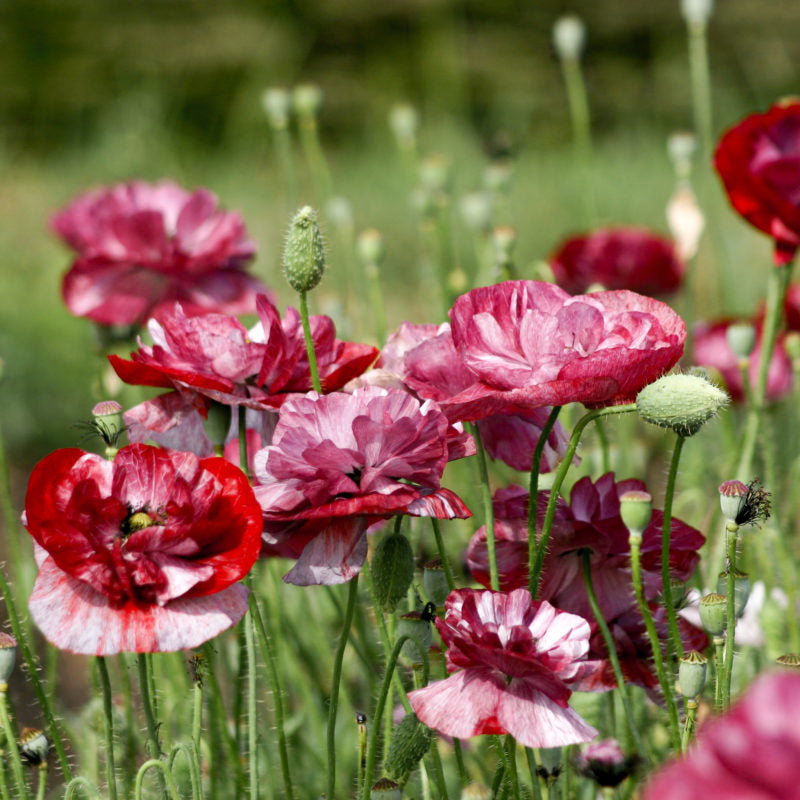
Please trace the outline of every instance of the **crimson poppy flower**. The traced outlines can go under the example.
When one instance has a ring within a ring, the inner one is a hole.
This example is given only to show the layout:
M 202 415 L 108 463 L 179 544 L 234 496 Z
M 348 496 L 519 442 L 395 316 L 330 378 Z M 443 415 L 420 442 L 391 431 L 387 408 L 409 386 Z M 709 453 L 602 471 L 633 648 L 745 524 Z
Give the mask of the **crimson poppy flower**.
M 590 286 L 598 284 L 609 290 L 626 289 L 650 296 L 668 294 L 680 288 L 686 266 L 677 255 L 674 242 L 644 229 L 622 227 L 602 229 L 567 239 L 549 259 L 557 285 L 573 295 L 585 292 Z
M 591 647 L 588 658 L 599 667 L 581 686 L 582 691 L 610 689 L 616 686 L 605 643 L 596 625 L 584 586 L 581 552 L 590 551 L 593 584 L 600 607 L 618 645 L 617 649 L 623 671 L 629 681 L 653 690 L 659 684 L 652 667 L 652 653 L 643 620 L 636 602 L 631 581 L 629 534 L 620 516 L 619 498 L 626 492 L 646 489 L 642 481 L 632 479 L 616 482 L 611 472 L 594 482 L 586 476 L 573 486 L 569 504 L 559 498 L 537 596 L 561 609 L 588 618 L 592 626 Z M 497 561 L 501 590 L 528 586 L 528 492 L 520 487 L 511 487 L 496 493 L 494 506 Z M 698 561 L 704 537 L 696 530 L 673 517 L 670 541 L 670 569 L 672 577 L 684 581 L 690 577 Z M 641 556 L 645 598 L 654 602 L 662 590 L 661 565 L 661 528 L 664 512 L 654 509 L 651 521 L 643 534 Z M 490 584 L 485 528 L 480 528 L 473 537 L 467 550 L 467 564 L 474 578 L 486 587 Z M 704 634 L 685 621 L 681 621 L 681 632 L 689 649 L 702 649 L 706 641 Z M 660 638 L 666 639 L 667 627 L 663 609 L 653 604 L 653 609 Z M 542 525 L 550 492 L 540 492 L 538 498 L 538 524 Z
M 460 356 L 480 381 L 451 400 L 468 404 L 473 419 L 512 404 L 524 408 L 580 402 L 593 407 L 631 402 L 642 388 L 673 366 L 682 354 L 686 331 L 682 318 L 662 302 L 623 290 L 572 296 L 552 284 L 533 281 L 512 281 L 473 290 L 458 298 L 450 312 L 453 342 Z
M 800 732 L 797 721 L 800 716 L 800 676 L 794 671 L 775 671 L 760 675 L 729 712 L 703 724 L 694 746 L 680 759 L 672 761 L 659 771 L 644 789 L 643 800 L 797 800 L 800 783 Z
M 445 603 L 445 617 L 436 619 L 437 628 L 447 648 L 447 668 L 454 675 L 408 694 L 409 700 L 419 719 L 427 726 L 447 735 L 462 738 L 483 734 L 510 734 L 521 744 L 531 747 L 556 747 L 590 741 L 598 733 L 568 706 L 572 685 L 591 669 L 584 661 L 588 648 L 589 626 L 584 618 L 557 610 L 547 602 L 532 602 L 530 593 L 522 588 L 509 593 L 464 589 L 452 591 Z
M 717 146 L 714 162 L 730 201 L 736 211 L 755 227 L 771 236 L 775 243 L 774 261 L 777 266 L 792 260 L 800 243 L 800 102 L 793 100 L 772 106 L 767 112 L 748 116 L 725 133 Z
M 728 393 L 734 401 L 742 401 L 745 396 L 743 380 L 736 356 L 728 343 L 726 332 L 734 320 L 718 320 L 714 322 L 700 322 L 694 328 L 692 350 L 693 360 L 695 364 L 717 370 L 721 375 Z M 785 336 L 779 334 L 774 349 L 767 379 L 767 398 L 774 401 L 792 390 L 793 383 L 793 373 L 791 361 L 786 351 L 784 342 Z M 751 387 L 757 384 L 761 361 L 761 325 L 758 324 L 756 344 L 749 360 L 748 375 Z
M 367 553 L 366 527 L 398 513 L 441 518 L 468 517 L 470 512 L 457 495 L 439 485 L 447 460 L 470 453 L 464 433 L 459 443 L 448 436 L 449 422 L 433 402 L 421 403 L 406 392 L 367 386 L 353 392 L 322 395 L 313 392 L 288 399 L 281 408 L 270 446 L 255 455 L 255 473 L 259 484 L 253 488 L 264 513 L 264 537 L 267 553 L 299 559 L 284 580 L 301 585 L 345 582 L 359 572 Z
M 243 472 L 220 457 L 200 460 L 192 454 L 135 444 L 120 449 L 113 462 L 78 449 L 59 449 L 34 467 L 27 490 L 25 524 L 37 544 L 38 573 L 29 603 L 31 615 L 48 640 L 58 648 L 78 653 L 104 655 L 125 652 L 173 651 L 197 646 L 236 623 L 247 611 L 247 590 L 238 582 L 247 574 L 260 552 L 261 512 Z
M 253 313 L 256 295 L 267 291 L 262 283 L 245 271 L 245 266 L 255 253 L 255 244 L 249 240 L 240 214 L 218 210 L 216 197 L 205 188 L 190 193 L 169 180 L 154 184 L 136 181 L 87 192 L 53 217 L 51 227 L 79 256 L 63 279 L 62 294 L 71 313 L 108 325 L 138 325 L 157 312 L 162 304 L 180 300 L 188 313 Z

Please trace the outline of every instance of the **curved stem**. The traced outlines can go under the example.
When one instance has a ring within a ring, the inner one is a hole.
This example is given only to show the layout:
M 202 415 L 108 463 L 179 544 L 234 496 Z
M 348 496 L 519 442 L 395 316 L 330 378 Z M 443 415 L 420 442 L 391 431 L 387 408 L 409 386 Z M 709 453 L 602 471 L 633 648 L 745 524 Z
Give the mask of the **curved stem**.
M 626 405 L 611 406 L 601 409 L 589 411 L 576 423 L 570 438 L 565 455 L 556 474 L 551 488 L 543 525 L 530 576 L 531 594 L 534 600 L 538 592 L 539 583 L 543 564 L 555 515 L 559 493 L 572 462 L 583 431 L 590 422 L 602 416 L 629 412 L 636 410 L 636 403 L 624 404 Z
M 678 433 L 670 465 L 666 490 L 663 513 L 661 547 L 662 592 L 668 621 L 667 654 L 667 663 L 670 674 L 674 674 L 675 668 L 675 660 L 683 657 L 683 647 L 678 624 L 677 613 L 672 592 L 670 572 L 670 554 L 672 511 L 678 467 L 685 438 Z
M 472 424 L 472 431 L 477 449 L 477 462 L 479 471 L 481 487 L 481 493 L 484 515 L 490 576 L 490 588 L 495 591 L 499 591 L 500 587 L 496 555 L 496 544 L 494 526 L 494 512 L 485 451 L 477 424 Z
M 100 793 L 97 789 L 89 780 L 82 776 L 77 776 L 68 782 L 65 791 L 64 800 L 71 800 L 75 797 L 79 787 L 85 789 L 87 794 L 91 793 L 98 800 L 102 800 Z
M 358 585 L 358 574 L 349 582 L 347 605 L 342 623 L 342 629 L 334 659 L 334 665 L 331 686 L 331 693 L 327 729 L 327 756 L 328 764 L 327 787 L 327 797 L 332 798 L 336 797 L 335 788 L 336 762 L 336 721 L 343 659 L 355 608 Z
M 159 759 L 155 758 L 147 761 L 142 765 L 137 773 L 134 791 L 135 800 L 141 800 L 142 796 L 142 786 L 144 777 L 147 771 L 154 768 L 158 770 L 161 776 L 162 781 L 165 783 L 171 800 L 180 800 L 180 796 L 173 775 L 164 762 Z
M 167 763 L 170 770 L 172 770 L 177 756 L 182 753 L 186 758 L 189 765 L 189 769 L 192 792 L 192 800 L 202 800 L 202 783 L 200 767 L 195 749 L 194 744 L 190 745 L 186 743 L 177 743 L 172 749 L 168 757 Z
M 23 770 L 17 740 L 17 731 L 10 718 L 7 699 L 7 684 L 3 682 L 0 686 L 0 725 L 5 734 L 14 781 L 17 786 L 18 797 L 22 800 L 27 800 L 29 796 L 28 789 Z
M 307 301 L 307 292 L 303 291 L 299 293 L 300 305 L 300 311 L 305 343 L 313 389 L 318 393 L 322 394 L 322 389 L 319 376 L 314 344 L 312 335 L 310 325 Z
M 112 698 L 110 680 L 105 658 L 101 657 L 95 657 L 103 695 L 104 729 L 106 751 L 105 756 L 107 785 L 109 794 L 109 800 L 117 800 L 117 790 L 115 768 L 113 721 L 112 706 Z

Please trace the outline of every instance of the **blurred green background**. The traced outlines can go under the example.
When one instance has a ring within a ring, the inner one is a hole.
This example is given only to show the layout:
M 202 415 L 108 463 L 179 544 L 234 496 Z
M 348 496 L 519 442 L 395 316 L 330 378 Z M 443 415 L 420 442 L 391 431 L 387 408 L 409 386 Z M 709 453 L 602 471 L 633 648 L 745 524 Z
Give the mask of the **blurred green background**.
M 519 229 L 519 264 L 545 257 L 565 235 L 590 224 L 639 224 L 665 231 L 663 208 L 675 182 L 664 144 L 672 130 L 693 126 L 686 29 L 678 0 L 554 2 L 531 0 L 301 0 L 295 2 L 180 0 L 5 0 L 0 6 L 0 162 L 2 169 L 0 244 L 0 356 L 4 361 L 0 420 L 18 497 L 33 463 L 55 447 L 76 445 L 82 434 L 70 425 L 86 417 L 96 398 L 91 386 L 99 371 L 90 323 L 70 316 L 60 301 L 59 284 L 71 257 L 46 229 L 49 216 L 82 189 L 123 179 L 172 177 L 188 187 L 210 186 L 225 207 L 241 211 L 260 250 L 254 271 L 278 291 L 283 304 L 295 302 L 279 275 L 280 249 L 290 207 L 259 97 L 267 86 L 315 82 L 325 91 L 319 125 L 336 192 L 351 201 L 355 230 L 377 226 L 386 236 L 387 258 L 382 277 L 391 327 L 403 320 L 439 321 L 442 310 L 427 292 L 416 217 L 409 198 L 415 182 L 397 152 L 386 120 L 391 106 L 402 99 L 416 105 L 422 118 L 420 153 L 445 153 L 455 166 L 453 198 L 478 186 L 491 151 L 500 141 L 514 153 L 515 175 L 506 222 Z M 800 5 L 786 1 L 724 0 L 710 19 L 709 40 L 716 131 L 798 89 Z M 728 211 L 707 163 L 699 163 L 694 178 L 702 203 L 722 220 L 714 245 L 698 257 L 720 261 L 729 289 L 709 299 L 702 314 L 754 312 L 771 246 Z M 570 139 L 570 121 L 560 69 L 550 41 L 553 22 L 564 12 L 580 14 L 589 29 L 583 65 L 591 108 L 597 217 L 587 220 Z M 333 253 L 331 273 L 312 299 L 312 311 L 338 314 L 337 263 L 347 258 L 340 248 Z M 368 314 L 350 310 L 337 316 L 349 335 L 374 340 Z M 300 202 L 317 202 L 299 148 Z

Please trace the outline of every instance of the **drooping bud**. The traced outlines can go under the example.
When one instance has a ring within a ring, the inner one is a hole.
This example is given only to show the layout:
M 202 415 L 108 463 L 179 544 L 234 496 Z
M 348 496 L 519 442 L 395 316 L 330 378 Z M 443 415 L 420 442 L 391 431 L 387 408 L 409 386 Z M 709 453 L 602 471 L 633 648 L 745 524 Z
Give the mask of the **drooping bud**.
M 752 353 L 756 343 L 756 331 L 754 326 L 748 322 L 732 324 L 728 326 L 725 333 L 727 343 L 738 360 L 747 359 Z
M 47 737 L 42 730 L 33 728 L 25 728 L 21 731 L 18 744 L 21 758 L 28 764 L 32 766 L 38 766 L 47 760 L 50 747 L 50 743 Z
M 751 586 L 749 576 L 745 573 L 736 570 L 734 574 L 734 609 L 736 618 L 740 618 L 744 612 L 750 593 Z M 717 593 L 727 596 L 727 592 L 728 572 L 724 571 L 719 574 L 717 584 Z
M 719 488 L 721 509 L 724 517 L 728 522 L 740 526 L 757 524 L 769 518 L 771 507 L 770 493 L 761 488 L 759 480 L 755 479 L 746 485 L 737 480 L 725 481 Z
M 297 212 L 292 220 L 284 249 L 283 258 L 284 273 L 290 286 L 298 292 L 307 292 L 317 286 L 322 278 L 326 265 L 326 257 L 324 241 L 317 220 L 317 212 L 309 206 L 304 206 Z
M 415 769 L 420 761 L 428 751 L 431 741 L 431 732 L 429 728 L 419 721 L 416 715 L 412 713 L 406 715 L 395 729 L 391 741 L 390 747 L 384 762 L 384 767 L 389 777 L 401 780 Z
M 577 757 L 575 761 L 576 770 L 582 775 L 590 778 L 603 787 L 617 787 L 631 772 L 633 761 L 625 755 L 616 739 L 607 739 L 590 744 Z
M 776 663 L 783 668 L 788 668 L 794 670 L 800 669 L 800 655 L 789 653 L 781 656 L 776 659 Z
M 261 104 L 270 125 L 273 130 L 284 130 L 288 125 L 289 115 L 291 108 L 291 99 L 288 91 L 281 87 L 272 87 L 265 90 L 261 96 Z
M 414 573 L 414 560 L 413 551 L 407 538 L 401 532 L 394 532 L 384 537 L 377 546 L 373 555 L 371 567 L 376 598 L 380 606 L 387 612 L 393 611 L 398 603 L 406 594 L 412 582 Z
M 0 684 L 7 684 L 8 680 L 14 669 L 16 660 L 17 641 L 14 637 L 4 632 L 0 632 Z
M 710 593 L 701 598 L 699 604 L 699 611 L 701 622 L 708 633 L 714 636 L 721 636 L 726 627 L 727 617 L 727 601 L 725 596 L 717 593 Z
M 431 646 L 432 640 L 431 621 L 434 614 L 430 613 L 426 612 L 413 611 L 405 614 L 400 617 L 397 629 L 398 637 L 409 636 L 411 640 L 405 641 L 402 652 L 414 663 L 422 663 Z
M 395 782 L 386 777 L 382 777 L 371 786 L 370 796 L 370 800 L 400 800 L 402 796 L 402 792 L 399 785 Z
M 708 660 L 705 655 L 697 651 L 689 651 L 680 660 L 678 678 L 682 695 L 688 699 L 694 699 L 702 693 L 706 683 Z
M 449 587 L 443 565 L 441 559 L 437 558 L 425 563 L 423 567 L 423 584 L 425 592 L 429 600 L 439 607 L 443 605 L 449 593 Z
M 553 29 L 553 43 L 558 56 L 563 60 L 575 60 L 579 59 L 584 49 L 586 40 L 586 27 L 583 21 L 576 15 L 567 15 L 559 18 L 555 23 Z
M 686 437 L 696 434 L 704 424 L 728 404 L 729 398 L 727 394 L 709 381 L 697 375 L 689 374 L 673 374 L 664 376 L 642 389 L 636 399 L 636 403 L 639 414 L 646 421 L 659 426 L 671 429 L 680 435 Z
M 312 84 L 301 84 L 294 88 L 292 99 L 294 110 L 300 118 L 313 119 L 317 116 L 321 108 L 323 100 L 323 93 L 319 86 Z
M 642 534 L 650 522 L 652 515 L 652 496 L 645 491 L 629 491 L 620 496 L 620 515 L 631 536 L 636 537 L 641 541 Z

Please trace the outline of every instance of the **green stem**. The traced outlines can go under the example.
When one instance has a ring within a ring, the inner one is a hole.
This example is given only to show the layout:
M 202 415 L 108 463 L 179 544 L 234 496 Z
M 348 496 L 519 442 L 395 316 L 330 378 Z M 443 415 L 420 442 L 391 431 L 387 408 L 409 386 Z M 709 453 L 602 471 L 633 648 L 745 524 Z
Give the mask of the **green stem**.
M 500 587 L 496 555 L 496 544 L 494 526 L 494 512 L 486 456 L 477 424 L 473 424 L 471 428 L 477 449 L 477 463 L 479 472 L 486 533 L 490 576 L 490 588 L 495 591 L 499 591 Z
M 528 564 L 534 564 L 536 559 L 538 504 L 538 496 L 539 474 L 543 452 L 550 434 L 563 407 L 554 405 L 543 427 L 533 453 L 529 484 L 528 529 Z M 533 579 L 533 571 L 529 569 L 529 588 L 531 593 L 534 597 L 537 589 Z
M 512 735 L 508 734 L 504 739 L 504 745 L 506 756 L 509 766 L 509 773 L 511 780 L 514 800 L 521 800 L 520 785 L 516 762 L 516 743 Z
M 173 746 L 168 757 L 167 762 L 170 771 L 173 769 L 175 760 L 180 753 L 185 756 L 189 766 L 190 779 L 192 790 L 192 800 L 202 800 L 202 782 L 200 766 L 195 748 L 194 743 L 190 744 L 184 742 L 180 742 Z
M 438 520 L 434 517 L 430 517 L 438 552 L 442 565 L 448 588 L 452 592 L 455 588 L 455 583 L 453 573 L 447 555 Z
M 117 800 L 117 789 L 115 769 L 113 718 L 111 686 L 106 662 L 104 657 L 95 657 L 102 690 L 104 718 L 104 730 L 106 750 L 105 757 L 107 786 L 109 794 L 109 800 Z
M 631 565 L 633 586 L 639 608 L 644 620 L 653 655 L 657 675 L 667 708 L 671 735 L 675 752 L 680 752 L 681 736 L 674 687 L 674 680 L 669 680 L 664 665 L 660 641 L 653 617 L 644 594 L 643 580 L 641 566 L 641 534 L 630 536 Z
M 6 753 L 0 746 L 0 797 L 3 800 L 11 800 L 8 787 L 6 775 Z
M 538 546 L 531 571 L 530 584 L 532 597 L 536 599 L 544 560 L 555 515 L 559 493 L 574 458 L 577 447 L 584 429 L 592 421 L 602 416 L 629 412 L 636 410 L 636 403 L 631 403 L 589 411 L 577 422 L 570 437 L 565 455 L 557 471 L 552 485 Z
M 534 800 L 542 800 L 542 795 L 540 779 L 538 772 L 538 767 L 534 752 L 531 748 L 526 748 L 525 753 L 529 771 L 531 778 L 531 782 Z
M 36 800 L 44 800 L 46 787 L 47 783 L 48 765 L 47 761 L 45 760 L 38 766 L 37 773 L 37 785 Z
M 257 669 L 255 649 L 254 622 L 251 614 L 245 620 L 245 632 L 248 676 L 247 687 L 247 735 L 248 787 L 250 800 L 257 800 L 259 792 L 258 779 L 257 726 Z M 254 596 L 251 588 L 250 597 Z
M 151 758 L 159 758 L 161 755 L 161 749 L 158 739 L 158 727 L 154 713 L 152 703 L 149 663 L 144 652 L 137 655 L 137 663 L 140 685 L 141 698 L 147 726 L 148 738 L 148 745 Z
M 735 639 L 736 618 L 735 611 L 735 581 L 738 534 L 738 525 L 727 523 L 730 527 L 726 526 L 727 554 L 727 565 L 726 606 L 727 616 L 724 658 L 724 684 L 722 700 L 724 710 L 728 709 L 730 705 L 731 688 Z
M 704 22 L 696 23 L 688 23 L 690 73 L 691 77 L 693 108 L 695 125 L 699 135 L 703 153 L 704 163 L 710 160 L 713 146 L 711 88 L 707 42 L 707 26 Z
M 300 304 L 300 311 L 305 343 L 313 389 L 321 395 L 322 389 L 319 376 L 314 344 L 311 331 L 309 317 L 307 301 L 307 292 L 303 291 L 299 292 Z
M 686 752 L 694 731 L 698 704 L 695 700 L 686 700 L 686 715 L 681 742 L 681 752 Z
M 591 571 L 591 555 L 589 550 L 582 550 L 582 565 L 585 588 L 591 608 L 609 654 L 609 658 L 623 705 L 629 730 L 641 757 L 646 759 L 647 753 L 644 742 L 638 730 L 628 690 L 618 657 L 614 640 L 599 604 L 593 585 Z
M 92 796 L 98 800 L 102 800 L 100 793 L 94 785 L 87 779 L 81 776 L 76 776 L 67 783 L 65 791 L 64 800 L 72 800 L 76 795 L 79 787 L 85 790 L 87 795 L 91 793 Z
M 196 749 L 198 759 L 200 759 L 201 749 L 202 722 L 203 708 L 203 692 L 201 680 L 194 681 L 193 694 L 192 732 L 192 740 Z
M 159 771 L 162 785 L 166 784 L 166 790 L 169 794 L 170 800 L 181 800 L 173 775 L 164 762 L 157 758 L 154 758 L 147 761 L 142 765 L 137 773 L 134 791 L 134 796 L 135 800 L 142 800 L 142 789 L 144 777 L 148 770 L 155 768 Z
M 667 664 L 670 675 L 675 673 L 675 660 L 683 657 L 683 648 L 678 623 L 677 612 L 672 592 L 670 569 L 670 553 L 672 512 L 678 468 L 685 438 L 678 433 L 670 465 L 664 503 L 662 527 L 661 554 L 662 592 L 668 621 L 667 652 Z
M 17 742 L 17 731 L 16 726 L 12 724 L 8 710 L 7 693 L 7 684 L 3 682 L 0 686 L 0 725 L 4 731 L 11 764 L 12 773 L 17 789 L 17 796 L 22 800 L 27 800 L 29 795 Z
M 609 440 L 605 428 L 601 419 L 596 420 L 596 429 L 600 443 L 602 459 L 602 467 L 603 475 L 611 471 L 611 464 Z
M 356 603 L 358 586 L 358 574 L 349 581 L 347 606 L 342 623 L 342 629 L 334 659 L 327 729 L 327 760 L 328 764 L 327 785 L 327 798 L 336 798 L 335 780 L 336 774 L 336 723 L 343 658 L 349 635 Z
M 715 656 L 715 701 L 714 706 L 716 711 L 722 711 L 723 707 L 722 698 L 723 694 L 724 674 L 724 639 L 720 636 L 714 636 L 713 641 Z

